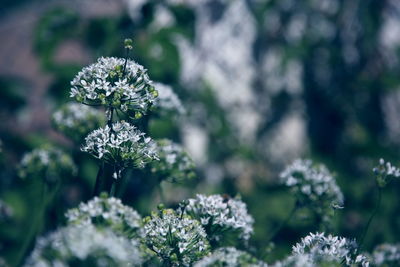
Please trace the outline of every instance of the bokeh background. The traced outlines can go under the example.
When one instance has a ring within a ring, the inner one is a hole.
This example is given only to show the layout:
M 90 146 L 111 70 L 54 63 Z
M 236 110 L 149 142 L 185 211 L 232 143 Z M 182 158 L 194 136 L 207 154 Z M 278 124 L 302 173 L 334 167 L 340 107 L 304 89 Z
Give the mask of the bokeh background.
M 3 0 L 0 4 L 0 138 L 1 142 L 0 165 L 0 198 L 8 207 L 2 206 L 0 217 L 0 254 L 12 267 L 27 230 L 37 213 L 39 185 L 37 181 L 21 180 L 16 172 L 23 154 L 43 144 L 51 143 L 69 152 L 79 166 L 78 176 L 65 178 L 42 223 L 41 234 L 64 224 L 64 211 L 90 198 L 97 170 L 97 162 L 78 150 L 80 145 L 55 132 L 51 123 L 51 113 L 69 100 L 69 83 L 78 71 L 101 56 L 124 56 L 122 42 L 126 37 L 135 40 L 132 58 L 146 67 L 152 80 L 171 85 L 187 109 L 186 115 L 149 118 L 149 134 L 155 138 L 167 137 L 184 145 L 196 163 L 198 179 L 190 183 L 178 184 L 162 183 L 167 205 L 173 206 L 180 201 L 197 193 L 226 193 L 232 196 L 241 195 L 255 219 L 255 234 L 250 243 L 261 251 L 268 247 L 268 236 L 286 217 L 295 200 L 287 189 L 278 183 L 279 172 L 296 157 L 307 157 L 324 164 L 334 173 L 345 197 L 345 208 L 337 212 L 332 233 L 359 239 L 369 216 L 376 205 L 376 190 L 372 169 L 381 157 L 399 164 L 400 130 L 400 49 L 400 2 L 396 0 L 157 0 Z M 394 180 L 383 192 L 382 206 L 365 241 L 365 250 L 370 251 L 378 244 L 400 242 L 400 183 Z M 161 200 L 145 170 L 128 173 L 121 198 L 143 214 L 148 214 Z M 266 256 L 269 261 L 282 258 L 292 245 L 309 232 L 320 230 L 305 210 L 300 212 L 279 232 L 273 251 Z

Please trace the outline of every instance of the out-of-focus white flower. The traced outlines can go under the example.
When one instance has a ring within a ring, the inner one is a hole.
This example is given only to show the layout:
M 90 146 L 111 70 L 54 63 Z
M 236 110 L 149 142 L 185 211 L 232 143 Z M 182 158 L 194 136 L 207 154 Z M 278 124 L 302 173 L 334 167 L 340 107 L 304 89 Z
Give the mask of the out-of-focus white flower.
M 150 250 L 152 250 L 164 263 L 168 263 L 168 266 L 189 266 L 200 259 L 208 253 L 209 249 L 209 244 L 207 238 L 206 232 L 198 221 L 193 219 L 189 216 L 182 214 L 178 214 L 174 211 L 169 209 L 164 209 L 157 213 L 153 213 L 151 217 L 146 217 L 144 226 L 145 236 L 144 240 Z
M 94 108 L 87 106 L 75 103 L 68 103 L 61 108 L 53 114 L 52 119 L 55 128 L 64 134 L 68 137 L 76 141 L 80 141 L 91 131 L 95 129 L 100 127 L 105 124 L 105 117 L 104 113 Z
M 400 244 L 384 244 L 377 246 L 374 250 L 372 255 L 373 259 L 374 266 L 400 266 Z
M 130 115 L 144 114 L 157 96 L 157 92 L 152 85 L 145 68 L 132 60 L 110 57 L 106 58 L 102 57 L 97 62 L 82 69 L 72 81 L 71 86 L 70 96 L 75 98 L 78 102 L 90 105 L 102 105 L 120 110 L 126 112 Z
M 223 238 L 223 235 L 229 232 L 236 233 L 241 239 L 248 240 L 253 232 L 253 227 L 254 219 L 248 213 L 246 204 L 237 198 L 222 197 L 221 195 L 213 195 L 207 196 L 199 194 L 194 199 L 188 199 L 189 203 L 185 208 L 185 212 L 200 221 L 206 230 L 209 238 L 219 241 Z
M 134 239 L 130 240 L 122 236 L 117 235 L 108 228 L 99 229 L 89 224 L 87 225 L 77 225 L 64 227 L 52 233 L 45 237 L 39 238 L 37 242 L 34 250 L 25 265 L 26 266 L 44 267 L 57 266 L 62 267 L 79 265 L 80 266 L 141 266 L 142 260 L 139 249 L 139 242 Z
M 170 86 L 159 83 L 154 83 L 154 86 L 158 93 L 158 97 L 155 99 L 154 103 L 154 107 L 158 109 L 159 110 L 161 114 L 167 115 L 176 113 L 179 114 L 184 114 L 186 111 L 180 100 L 176 94 L 174 92 Z
M 141 228 L 142 222 L 142 218 L 135 210 L 128 206 L 122 204 L 121 200 L 113 197 L 108 198 L 106 195 L 99 197 L 95 197 L 86 203 L 82 203 L 76 208 L 67 211 L 66 216 L 69 224 L 84 225 L 92 224 L 98 227 L 109 227 L 117 233 L 120 233 L 129 238 L 138 237 L 142 235 Z
M 159 157 L 159 161 L 152 161 L 150 164 L 151 171 L 158 176 L 161 180 L 165 180 L 173 182 L 182 182 L 193 179 L 195 177 L 194 168 L 195 166 L 192 160 L 187 153 L 181 146 L 170 141 L 171 140 L 163 139 L 157 141 L 157 153 Z
M 377 167 L 373 168 L 373 171 L 376 176 L 379 187 L 383 187 L 391 181 L 391 179 L 400 177 L 400 169 L 394 166 L 389 162 L 385 162 L 385 160 L 381 158 Z
M 344 264 L 347 266 L 353 266 L 353 264 L 359 264 L 365 267 L 369 266 L 369 262 L 367 261 L 366 257 L 360 254 L 357 254 L 357 245 L 355 241 L 341 237 L 329 235 L 327 236 L 323 233 L 310 233 L 307 237 L 302 238 L 300 242 L 293 246 L 292 253 L 296 259 L 300 256 L 304 262 L 310 263 L 303 266 L 320 266 L 320 264 L 325 262 Z M 291 265 L 283 265 L 287 267 Z
M 338 208 L 342 207 L 344 200 L 343 195 L 333 176 L 324 165 L 314 165 L 311 160 L 307 160 L 297 159 L 284 170 L 280 175 L 280 182 L 291 188 L 292 192 L 296 194 L 298 203 L 301 205 L 310 207 L 325 220 L 329 220 L 329 208 Z
M 145 164 L 153 160 L 157 160 L 158 158 L 156 151 L 156 144 L 150 137 L 146 137 L 145 134 L 136 129 L 136 127 L 126 122 L 122 121 L 123 122 L 116 122 L 112 124 L 112 129 L 108 126 L 95 130 L 87 136 L 81 150 L 89 153 L 95 157 L 115 166 L 120 170 L 128 167 L 143 168 Z
M 238 250 L 233 247 L 224 247 L 216 250 L 210 255 L 205 257 L 194 265 L 194 267 L 210 267 L 215 266 L 215 267 L 219 266 L 230 267 L 243 267 L 241 266 L 250 267 L 267 267 L 267 264 L 258 260 L 246 252 Z
M 69 155 L 58 149 L 51 146 L 35 149 L 30 152 L 25 154 L 22 159 L 19 168 L 19 175 L 21 178 L 36 177 L 40 177 L 51 183 L 56 181 L 62 177 L 74 176 L 77 172 L 77 168 L 72 159 Z

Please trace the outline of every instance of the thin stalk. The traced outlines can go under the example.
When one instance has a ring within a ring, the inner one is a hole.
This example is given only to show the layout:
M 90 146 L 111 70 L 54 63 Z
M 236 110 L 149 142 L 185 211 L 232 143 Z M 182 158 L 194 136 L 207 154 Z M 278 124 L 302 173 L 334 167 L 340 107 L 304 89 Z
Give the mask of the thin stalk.
M 17 257 L 16 264 L 15 266 L 21 266 L 22 262 L 26 255 L 29 249 L 32 245 L 39 230 L 40 225 L 46 210 L 47 202 L 46 197 L 48 193 L 46 181 L 43 181 L 43 185 L 42 187 L 39 208 L 35 216 L 32 221 L 31 227 L 28 232 Z
M 157 188 L 159 193 L 160 202 L 161 201 L 164 205 L 166 202 L 165 196 L 161 185 L 161 182 L 157 184 Z
M 117 180 L 113 178 L 113 179 L 110 191 L 110 197 L 114 197 L 116 192 L 116 188 Z
M 298 202 L 297 204 L 297 200 L 296 202 L 292 209 L 284 221 L 282 221 L 278 227 L 274 230 L 270 236 L 269 240 L 268 238 L 268 243 L 270 242 L 277 236 L 284 226 L 286 226 L 288 223 L 292 218 L 296 212 L 299 207 Z
M 374 210 L 373 211 L 370 216 L 367 223 L 361 238 L 360 239 L 360 243 L 359 247 L 361 251 L 366 236 L 370 226 L 374 218 L 378 212 L 381 204 L 382 190 L 382 188 L 377 185 L 378 187 L 378 200 Z
M 96 179 L 95 185 L 93 193 L 93 197 L 99 195 L 101 191 L 102 183 L 102 179 L 104 168 L 104 163 L 102 163 L 101 165 L 100 163 L 99 169 L 97 174 Z

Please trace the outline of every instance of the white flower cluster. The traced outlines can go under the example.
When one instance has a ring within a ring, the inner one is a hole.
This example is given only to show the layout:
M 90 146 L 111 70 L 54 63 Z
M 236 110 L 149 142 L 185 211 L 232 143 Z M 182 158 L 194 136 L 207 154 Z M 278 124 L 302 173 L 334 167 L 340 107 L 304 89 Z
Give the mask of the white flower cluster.
M 158 97 L 155 99 L 154 103 L 154 107 L 158 108 L 159 109 L 161 113 L 173 113 L 184 114 L 186 110 L 185 109 L 177 95 L 174 92 L 170 86 L 159 83 L 154 83 L 154 86 L 158 93 Z
M 176 144 L 171 141 L 167 139 L 157 140 L 157 153 L 159 157 L 159 161 L 153 161 L 150 163 L 151 171 L 155 174 L 162 180 L 167 180 L 171 182 L 182 182 L 186 180 L 189 180 L 195 177 L 194 168 L 195 166 L 193 161 L 186 152 L 180 145 Z
M 52 119 L 55 128 L 64 134 L 68 137 L 76 141 L 80 141 L 91 131 L 105 124 L 105 118 L 104 113 L 94 108 L 75 103 L 68 103 L 61 108 L 53 114 Z
M 373 171 L 377 178 L 377 183 L 378 181 L 379 186 L 383 187 L 390 182 L 391 179 L 400 177 L 400 169 L 394 166 L 389 162 L 385 162 L 385 160 L 381 158 L 377 167 L 373 168 Z
M 121 234 L 130 238 L 136 237 L 140 237 L 142 233 L 141 232 L 142 218 L 135 210 L 128 206 L 123 205 L 120 199 L 112 197 L 108 198 L 106 195 L 99 197 L 95 197 L 86 203 L 81 203 L 78 208 L 71 209 L 65 213 L 69 224 L 85 225 L 92 224 L 96 226 L 110 227 L 112 229 L 116 232 L 121 232 Z
M 69 177 L 75 175 L 77 171 L 77 168 L 73 161 L 71 157 L 62 151 L 56 148 L 50 146 L 48 147 L 35 149 L 32 151 L 24 155 L 21 161 L 19 168 L 19 175 L 21 178 L 34 177 L 39 177 L 45 179 L 45 181 L 51 183 L 56 181 L 62 177 Z
M 205 257 L 194 265 L 194 267 L 216 267 L 220 266 L 229 267 L 267 267 L 267 264 L 258 260 L 246 252 L 238 250 L 233 247 L 224 247 L 216 250 L 210 255 Z
M 353 264 L 360 264 L 364 267 L 368 267 L 369 263 L 364 255 L 357 255 L 357 245 L 355 242 L 342 237 L 329 235 L 327 236 L 323 233 L 315 233 L 317 234 L 310 233 L 309 235 L 301 239 L 301 242 L 293 246 L 292 253 L 294 255 L 304 255 L 303 260 L 307 259 L 312 264 L 317 264 L 323 262 L 333 262 L 346 264 L 347 266 L 351 266 Z
M 379 266 L 400 266 L 400 244 L 382 244 L 375 248 L 372 255 L 373 259 L 374 265 Z
M 223 237 L 220 234 L 230 232 L 238 233 L 239 237 L 245 240 L 248 240 L 253 232 L 253 226 L 254 220 L 251 215 L 248 214 L 246 204 L 237 198 L 222 197 L 221 195 L 214 195 L 206 196 L 198 193 L 194 199 L 188 199 L 189 203 L 186 207 L 185 212 L 195 218 L 198 219 L 205 228 L 210 238 L 218 241 Z
M 34 250 L 24 266 L 47 267 L 56 266 L 60 267 L 75 266 L 97 266 L 101 267 L 114 266 L 141 266 L 142 260 L 139 248 L 139 242 L 135 239 L 130 240 L 124 237 L 115 235 L 110 229 L 99 229 L 91 225 L 72 225 L 60 229 L 50 234 L 46 237 L 40 238 L 37 242 Z
M 102 56 L 97 62 L 82 69 L 72 81 L 71 86 L 70 96 L 75 98 L 78 102 L 90 105 L 104 105 L 108 107 L 112 107 L 130 113 L 145 113 L 154 100 L 157 96 L 157 92 L 151 84 L 151 82 L 144 68 L 132 60 L 110 57 L 106 58 Z
M 284 184 L 292 189 L 301 205 L 313 206 L 316 212 L 324 215 L 326 207 L 331 207 L 338 208 L 342 206 L 344 201 L 343 195 L 333 176 L 324 165 L 313 165 L 312 160 L 307 160 L 297 159 L 280 174 L 280 181 Z
M 136 127 L 126 122 L 125 121 L 112 123 L 112 130 L 108 125 L 93 131 L 85 138 L 85 142 L 81 149 L 81 150 L 89 153 L 95 157 L 121 169 L 128 167 L 144 168 L 145 164 L 153 160 L 158 160 L 155 142 L 149 137 L 145 137 L 145 134 L 136 129 Z
M 145 220 L 144 230 L 145 234 L 145 242 L 150 250 L 156 253 L 159 258 L 165 263 L 170 264 L 166 266 L 188 266 L 197 261 L 208 253 L 209 249 L 209 245 L 206 233 L 199 222 L 186 215 L 178 214 L 174 211 L 170 209 L 159 210 L 159 213 L 153 213 L 151 217 L 147 217 Z

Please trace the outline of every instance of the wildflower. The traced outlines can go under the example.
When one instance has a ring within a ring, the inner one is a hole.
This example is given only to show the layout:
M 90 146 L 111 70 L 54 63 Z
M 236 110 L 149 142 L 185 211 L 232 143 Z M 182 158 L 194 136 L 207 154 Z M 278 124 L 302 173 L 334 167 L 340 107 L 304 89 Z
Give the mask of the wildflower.
M 158 97 L 155 99 L 154 103 L 154 107 L 160 111 L 160 113 L 165 115 L 170 114 L 176 113 L 179 114 L 183 114 L 185 113 L 185 109 L 177 95 L 174 92 L 170 86 L 159 83 L 154 83 L 155 89 L 156 89 L 158 93 Z
M 205 231 L 199 222 L 186 215 L 177 213 L 170 209 L 164 209 L 159 211 L 159 213 L 153 213 L 151 217 L 145 218 L 144 230 L 145 232 L 145 242 L 150 250 L 151 250 L 163 261 L 171 266 L 188 266 L 197 261 L 208 253 L 209 249 L 209 245 Z
M 365 256 L 357 254 L 357 245 L 355 241 L 341 237 L 329 235 L 327 236 L 323 233 L 315 233 L 317 234 L 310 233 L 309 235 L 301 239 L 300 243 L 297 243 L 292 249 L 292 254 L 296 259 L 298 254 L 302 260 L 311 263 L 304 266 L 320 266 L 320 264 L 325 262 L 334 263 L 342 263 L 351 266 L 354 264 L 359 264 L 365 267 L 369 266 L 369 262 L 367 261 Z
M 149 136 L 147 137 L 133 126 L 126 122 L 120 122 L 112 123 L 112 130 L 108 125 L 93 131 L 85 138 L 85 142 L 81 149 L 81 150 L 89 153 L 96 158 L 100 159 L 114 166 L 117 166 L 119 170 L 129 167 L 142 168 L 150 161 L 158 159 L 156 152 L 156 145 Z
M 45 237 L 39 238 L 34 249 L 25 266 L 38 266 L 36 267 L 56 266 L 141 266 L 142 260 L 138 247 L 140 243 L 134 239 L 130 240 L 122 236 L 117 235 L 109 229 L 105 228 L 101 229 L 97 228 L 90 224 L 88 225 L 73 225 L 62 228 L 50 234 Z
M 373 168 L 373 171 L 376 176 L 377 181 L 379 186 L 382 187 L 386 186 L 393 178 L 396 178 L 400 177 L 400 169 L 394 166 L 389 162 L 385 162 L 385 160 L 381 158 L 377 167 Z
M 322 217 L 325 221 L 329 220 L 329 212 L 334 208 L 341 208 L 343 205 L 343 195 L 336 183 L 333 176 L 324 165 L 314 165 L 311 160 L 305 160 L 297 159 L 280 174 L 280 182 L 291 188 L 292 192 L 297 196 L 298 205 L 311 207 L 315 213 Z
M 19 168 L 19 175 L 21 178 L 34 177 L 39 177 L 44 178 L 46 182 L 51 183 L 56 181 L 62 177 L 68 177 L 73 176 L 77 173 L 77 168 L 70 156 L 58 149 L 50 146 L 42 148 L 34 149 L 34 150 L 24 155 L 21 161 Z
M 142 235 L 141 229 L 142 223 L 142 218 L 135 210 L 128 206 L 123 205 L 120 199 L 112 197 L 108 198 L 106 194 L 101 196 L 94 198 L 86 203 L 81 203 L 78 208 L 71 209 L 65 213 L 69 224 L 84 225 L 92 224 L 98 227 L 109 227 L 117 233 L 119 233 L 129 238 L 135 238 Z
M 210 255 L 205 257 L 194 265 L 194 267 L 210 267 L 214 266 L 216 267 L 220 266 L 231 267 L 267 267 L 267 264 L 258 260 L 246 252 L 238 250 L 233 247 L 224 247 L 216 250 Z
M 374 265 L 379 266 L 400 266 L 400 244 L 382 244 L 375 248 L 372 255 Z
M 53 114 L 52 119 L 55 128 L 64 134 L 68 137 L 76 141 L 80 141 L 91 131 L 105 124 L 105 119 L 104 114 L 100 111 L 94 108 L 87 106 L 82 105 L 75 103 L 68 103 L 61 108 Z
M 159 161 L 152 161 L 150 164 L 151 172 L 157 175 L 162 180 L 167 180 L 173 182 L 182 182 L 186 180 L 189 180 L 195 177 L 194 168 L 195 166 L 193 160 L 189 156 L 185 150 L 179 145 L 172 142 L 166 139 L 161 140 L 157 141 L 157 153 L 159 157 Z
M 70 96 L 75 98 L 78 102 L 90 105 L 102 105 L 118 109 L 131 115 L 146 113 L 147 110 L 154 101 L 157 96 L 157 92 L 152 85 L 145 68 L 134 61 L 126 59 L 111 57 L 101 57 L 93 64 L 82 69 L 76 76 L 71 83 L 71 87 Z
M 217 242 L 222 240 L 225 234 L 231 233 L 244 240 L 248 240 L 253 232 L 253 226 L 254 220 L 248 213 L 246 205 L 238 198 L 225 198 L 220 195 L 214 195 L 208 196 L 197 194 L 195 198 L 187 200 L 189 203 L 186 207 L 185 212 L 195 218 L 199 220 L 206 230 L 209 237 Z

